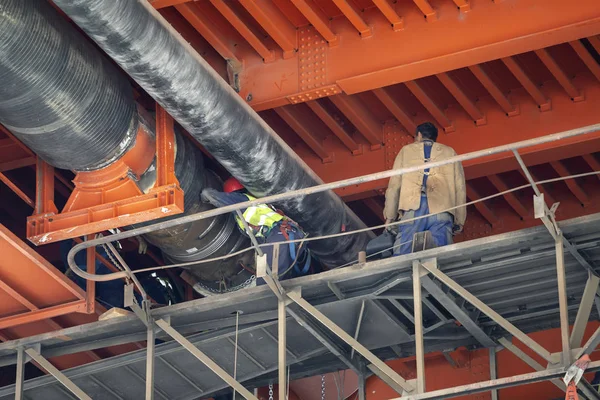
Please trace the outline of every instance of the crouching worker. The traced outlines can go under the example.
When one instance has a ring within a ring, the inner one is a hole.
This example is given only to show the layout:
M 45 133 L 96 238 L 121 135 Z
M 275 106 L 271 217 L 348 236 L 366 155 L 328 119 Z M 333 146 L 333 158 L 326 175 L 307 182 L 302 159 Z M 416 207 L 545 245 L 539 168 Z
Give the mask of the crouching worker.
M 304 238 L 305 234 L 295 222 L 270 205 L 260 204 L 241 210 L 243 217 L 251 229 L 259 244 L 271 244 Z M 280 280 L 287 279 L 309 274 L 311 269 L 311 257 L 305 243 L 295 242 L 296 243 L 283 244 L 279 246 L 278 268 Z M 222 193 L 214 189 L 204 189 L 201 195 L 203 200 L 217 207 L 221 207 L 251 200 L 256 200 L 246 190 L 238 180 L 232 177 L 225 181 Z M 274 246 L 261 246 L 262 251 L 266 254 L 268 266 L 272 266 Z M 242 220 L 234 213 L 239 229 L 248 236 Z M 265 284 L 263 279 L 257 279 L 257 285 Z
M 466 203 L 466 186 L 462 163 L 452 163 L 441 166 L 392 177 L 386 192 L 384 215 L 387 225 L 398 220 L 408 220 L 430 214 L 434 215 L 398 225 L 398 232 L 394 246 L 394 256 L 411 253 L 414 234 L 429 231 L 436 247 L 451 244 L 453 235 L 462 231 L 466 218 L 466 206 L 455 208 Z M 424 163 L 439 161 L 456 156 L 456 152 L 450 147 L 437 143 L 438 130 L 431 122 L 418 125 L 414 143 L 404 146 L 396 157 L 393 168 L 398 169 L 420 165 Z

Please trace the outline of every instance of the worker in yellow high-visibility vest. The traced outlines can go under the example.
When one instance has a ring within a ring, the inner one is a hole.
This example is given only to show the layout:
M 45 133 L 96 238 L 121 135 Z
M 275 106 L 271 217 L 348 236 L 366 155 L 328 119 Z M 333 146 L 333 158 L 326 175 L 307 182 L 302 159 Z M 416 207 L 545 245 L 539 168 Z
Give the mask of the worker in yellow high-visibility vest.
M 290 240 L 302 239 L 305 235 L 301 228 L 291 219 L 270 205 L 266 204 L 259 204 L 242 210 L 242 215 L 260 244 L 283 242 Z M 279 279 L 287 279 L 311 273 L 311 257 L 306 245 L 298 243 L 289 243 L 279 247 L 278 267 L 279 273 Z M 202 191 L 202 200 L 218 207 L 235 204 L 255 199 L 236 178 L 232 177 L 225 181 L 222 192 L 209 188 Z M 271 267 L 274 246 L 262 246 L 262 250 L 267 256 L 267 262 Z M 244 225 L 236 213 L 234 213 L 238 226 L 243 233 L 247 235 Z M 262 278 L 256 282 L 262 284 Z

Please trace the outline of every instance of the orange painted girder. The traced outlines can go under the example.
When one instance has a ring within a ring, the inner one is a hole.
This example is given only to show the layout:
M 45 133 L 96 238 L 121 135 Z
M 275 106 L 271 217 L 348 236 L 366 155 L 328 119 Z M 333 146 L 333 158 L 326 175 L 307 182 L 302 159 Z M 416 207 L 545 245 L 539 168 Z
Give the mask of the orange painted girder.
M 491 97 L 481 98 L 477 105 L 486 112 L 487 124 L 477 127 L 463 110 L 448 109 L 447 113 L 454 122 L 457 131 L 447 134 L 440 132 L 438 139 L 441 143 L 451 146 L 460 154 L 538 137 L 600 122 L 600 116 L 597 112 L 600 106 L 600 85 L 590 77 L 582 77 L 575 80 L 578 87 L 582 88 L 586 95 L 585 101 L 574 103 L 564 93 L 561 87 L 555 82 L 544 85 L 544 91 L 552 100 L 552 111 L 540 112 L 538 107 L 524 89 L 511 92 L 511 98 L 520 108 L 520 115 L 508 118 Z M 395 157 L 402 145 L 413 140 L 400 130 L 400 125 L 393 133 L 384 135 L 384 147 L 376 151 L 365 148 L 363 154 L 353 155 L 344 144 L 332 135 L 323 140 L 323 148 L 334 155 L 334 162 L 325 164 L 306 147 L 302 144 L 296 144 L 293 148 L 300 156 L 325 182 L 329 182 L 381 171 L 391 168 Z M 568 140 L 521 150 L 527 163 L 534 165 L 600 151 L 600 131 Z M 517 169 L 518 165 L 511 153 L 505 153 L 483 159 L 470 160 L 464 163 L 467 180 Z M 346 198 L 370 191 L 385 188 L 388 183 L 384 180 L 340 189 L 336 192 Z M 420 122 L 429 117 L 424 115 L 417 115 L 414 119 Z
M 457 361 L 464 358 L 466 362 L 458 362 L 455 368 L 439 353 L 431 353 L 426 355 L 425 362 L 426 390 L 430 391 L 489 380 L 490 376 L 488 348 L 471 351 L 460 349 L 451 353 L 450 356 Z M 499 399 L 522 400 L 543 400 L 564 398 L 564 393 L 550 382 L 546 381 L 532 384 L 513 387 L 499 390 Z M 503 378 L 533 372 L 533 369 L 507 350 L 502 350 L 496 353 L 497 361 L 497 378 Z M 367 380 L 366 388 L 367 400 L 383 400 L 394 399 L 399 396 L 393 390 L 377 377 L 373 376 Z M 551 352 L 561 352 L 560 329 L 551 329 L 530 334 L 532 338 Z M 406 379 L 416 379 L 414 357 L 410 357 L 386 362 Z M 456 400 L 486 400 L 491 399 L 490 392 L 482 392 L 477 394 L 455 397 Z M 545 365 L 541 358 L 516 340 L 512 342 L 539 363 Z M 584 343 L 599 325 L 597 321 L 588 323 L 585 331 Z M 599 351 L 592 353 L 591 358 L 595 361 L 599 359 Z M 586 374 L 586 378 L 591 380 L 594 374 Z
M 470 2 L 471 10 L 467 13 L 459 11 L 453 1 L 443 0 L 436 3 L 437 22 L 427 22 L 413 2 L 398 2 L 394 9 L 404 20 L 404 30 L 394 31 L 383 14 L 376 8 L 367 9 L 360 14 L 368 26 L 373 27 L 374 34 L 367 39 L 362 39 L 353 25 L 345 17 L 335 17 L 329 24 L 330 30 L 340 38 L 338 46 L 328 46 L 325 39 L 316 31 L 311 39 L 300 43 L 299 51 L 295 57 L 265 64 L 259 54 L 251 49 L 237 56 L 244 61 L 240 94 L 244 99 L 251 98 L 250 105 L 258 111 L 292 103 L 301 94 L 309 94 L 332 85 L 348 94 L 352 94 L 443 72 L 594 35 L 600 33 L 600 9 L 596 0 L 580 0 L 576 5 L 560 0 L 521 0 L 517 2 L 494 2 L 487 0 L 474 0 Z M 316 75 L 324 67 L 323 78 L 302 85 L 302 66 L 307 67 L 303 60 L 322 52 L 324 57 L 310 61 Z M 302 49 L 312 49 L 313 53 L 302 53 Z

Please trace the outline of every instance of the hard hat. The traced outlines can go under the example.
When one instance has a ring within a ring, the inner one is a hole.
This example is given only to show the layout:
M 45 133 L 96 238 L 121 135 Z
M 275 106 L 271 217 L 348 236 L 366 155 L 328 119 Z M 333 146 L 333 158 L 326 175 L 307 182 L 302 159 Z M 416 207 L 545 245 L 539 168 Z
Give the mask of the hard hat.
M 224 192 L 229 193 L 238 191 L 244 189 L 244 187 L 236 178 L 232 177 L 230 177 L 225 181 L 223 186 Z

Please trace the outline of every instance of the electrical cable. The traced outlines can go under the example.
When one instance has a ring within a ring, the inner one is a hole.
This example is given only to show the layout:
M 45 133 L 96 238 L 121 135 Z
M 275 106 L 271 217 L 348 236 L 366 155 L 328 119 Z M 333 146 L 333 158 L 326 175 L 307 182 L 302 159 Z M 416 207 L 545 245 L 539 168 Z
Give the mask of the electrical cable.
M 421 216 L 386 224 L 333 234 L 283 241 L 277 243 L 281 244 L 298 243 L 314 241 L 351 235 L 408 223 L 460 208 L 472 205 L 524 189 L 531 188 L 531 184 L 529 183 L 500 192 L 472 201 L 456 206 L 448 208 L 437 213 L 431 213 Z M 178 268 L 197 265 L 226 259 L 237 256 L 251 250 L 256 250 L 253 246 L 222 256 L 213 258 L 190 262 L 139 269 L 132 271 L 134 274 L 159 270 L 163 269 Z M 592 172 L 577 174 L 534 182 L 538 185 L 544 185 L 550 183 L 596 175 L 600 175 L 600 171 L 592 171 Z M 258 244 L 258 247 L 274 246 L 271 243 Z

